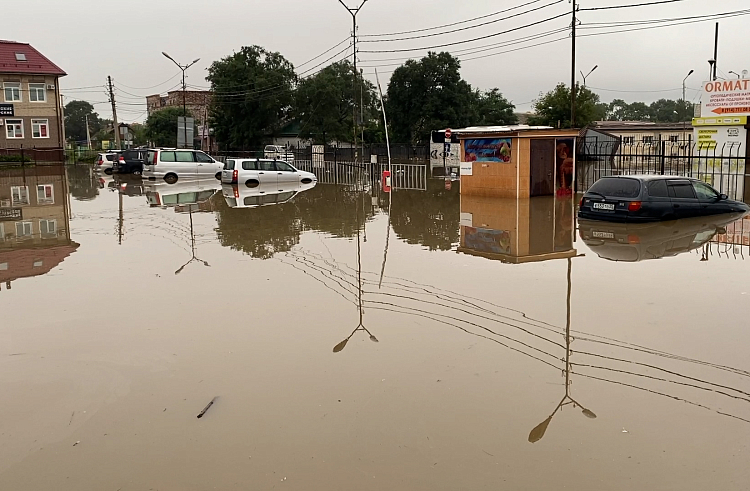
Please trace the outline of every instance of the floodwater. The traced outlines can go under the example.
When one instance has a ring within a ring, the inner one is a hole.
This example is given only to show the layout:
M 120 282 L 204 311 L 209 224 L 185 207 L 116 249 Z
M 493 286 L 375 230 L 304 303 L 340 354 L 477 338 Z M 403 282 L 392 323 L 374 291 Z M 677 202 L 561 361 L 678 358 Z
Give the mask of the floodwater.
M 457 181 L 449 189 L 441 179 L 387 194 L 375 186 L 322 184 L 280 196 L 206 181 L 171 185 L 94 175 L 86 165 L 0 171 L 0 407 L 0 490 L 235 490 L 258 489 L 340 490 L 747 490 L 750 482 L 750 271 L 749 220 L 733 222 L 725 217 L 644 227 L 575 224 L 572 200 L 535 199 L 522 201 L 461 198 Z M 202 418 L 196 416 L 216 397 Z

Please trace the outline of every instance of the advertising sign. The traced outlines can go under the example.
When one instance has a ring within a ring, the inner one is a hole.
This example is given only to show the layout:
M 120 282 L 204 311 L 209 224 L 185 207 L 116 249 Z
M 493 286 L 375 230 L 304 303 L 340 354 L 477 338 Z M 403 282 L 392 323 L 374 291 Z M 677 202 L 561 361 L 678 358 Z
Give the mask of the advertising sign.
M 509 231 L 470 227 L 463 227 L 465 247 L 475 251 L 502 254 L 511 254 L 511 233 Z
M 704 82 L 701 103 L 701 117 L 706 117 L 728 115 L 750 115 L 750 79 L 735 79 L 733 80 L 712 81 Z
M 471 139 L 465 140 L 464 149 L 465 154 L 464 159 L 467 162 L 510 162 L 511 156 L 511 138 L 496 138 L 494 139 Z
M 432 168 L 437 167 L 444 167 L 443 158 L 445 154 L 445 166 L 450 167 L 459 167 L 460 163 L 459 156 L 459 152 L 460 144 L 456 143 L 443 143 L 430 143 L 430 164 Z
M 6 117 L 6 116 L 10 117 L 14 117 L 15 116 L 14 112 L 14 108 L 13 104 L 0 104 L 0 116 Z
M 11 221 L 18 220 L 22 219 L 22 209 L 0 209 L 0 221 Z
M 693 176 L 703 180 L 731 198 L 742 199 L 744 192 L 744 180 L 736 177 L 745 173 L 745 164 L 747 133 L 746 125 L 748 120 L 748 116 L 733 116 L 731 117 L 696 118 L 693 121 L 696 150 L 700 158 L 693 160 Z
M 473 175 L 473 163 L 471 162 L 461 162 L 460 165 L 460 175 L 462 176 L 466 175 L 469 176 Z

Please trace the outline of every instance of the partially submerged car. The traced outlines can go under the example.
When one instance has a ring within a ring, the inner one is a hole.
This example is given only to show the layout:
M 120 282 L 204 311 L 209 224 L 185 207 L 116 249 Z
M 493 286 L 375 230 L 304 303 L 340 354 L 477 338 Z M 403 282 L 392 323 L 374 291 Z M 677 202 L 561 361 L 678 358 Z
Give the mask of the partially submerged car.
M 687 177 L 656 175 L 605 176 L 593 184 L 581 199 L 578 217 L 587 219 L 626 222 L 642 222 L 666 220 L 731 213 L 743 213 L 749 211 L 750 207 L 745 203 L 730 199 L 702 181 Z
M 302 183 L 293 183 L 285 185 L 281 190 L 278 185 L 268 184 L 264 184 L 254 187 L 250 187 L 234 184 L 222 184 L 222 192 L 225 200 L 230 208 L 255 208 L 261 206 L 281 204 L 290 201 L 300 193 L 311 189 L 316 186 L 316 181 L 304 184 Z
M 715 235 L 724 233 L 727 225 L 742 218 L 745 214 L 741 213 L 735 213 L 706 217 L 696 217 L 670 221 L 643 223 L 616 223 L 582 219 L 579 223 L 579 234 L 584 243 L 595 253 L 602 258 L 614 261 L 632 262 L 674 256 L 697 249 L 712 239 Z
M 244 184 L 249 187 L 254 187 L 262 185 L 278 185 L 280 190 L 291 184 L 308 184 L 317 181 L 317 176 L 312 173 L 299 170 L 287 162 L 278 160 L 253 158 L 255 159 L 227 159 L 221 174 L 221 183 L 226 184 Z

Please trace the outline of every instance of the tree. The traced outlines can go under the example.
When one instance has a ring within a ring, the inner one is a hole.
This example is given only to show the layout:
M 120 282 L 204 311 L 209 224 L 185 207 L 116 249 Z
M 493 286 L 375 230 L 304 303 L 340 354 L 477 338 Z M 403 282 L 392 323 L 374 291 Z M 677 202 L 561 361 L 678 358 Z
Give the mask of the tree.
M 690 121 L 693 113 L 692 104 L 686 101 L 678 100 L 659 99 L 649 106 L 651 118 L 653 122 L 673 122 Z
M 77 100 L 73 100 L 68 103 L 64 109 L 65 114 L 64 121 L 66 136 L 68 140 L 75 141 L 86 141 L 87 137 L 86 128 L 86 117 L 88 116 L 90 134 L 93 135 L 101 130 L 101 123 L 98 115 L 94 110 L 94 106 L 85 101 Z
M 462 79 L 459 72 L 460 61 L 447 52 L 437 53 L 431 52 L 419 61 L 409 60 L 393 72 L 388 88 L 386 105 L 393 141 L 408 143 L 423 144 L 429 142 L 431 131 L 448 127 L 462 127 L 475 123 L 476 97 L 469 83 Z
M 552 91 L 542 94 L 534 102 L 535 115 L 529 118 L 529 123 L 533 125 L 547 125 L 555 127 L 559 125 L 563 128 L 571 128 L 571 95 L 570 88 L 563 83 L 559 83 Z M 598 120 L 606 119 L 606 105 L 600 103 L 599 96 L 587 88 L 576 84 L 576 127 L 584 127 Z
M 500 92 L 498 87 L 486 92 L 475 91 L 476 103 L 475 109 L 477 117 L 472 124 L 485 126 L 490 125 L 499 125 L 516 124 L 518 119 L 514 112 L 515 106 L 504 97 Z
M 357 74 L 356 80 L 357 86 L 356 95 L 354 89 L 355 78 L 352 65 L 348 59 L 328 66 L 313 76 L 302 80 L 296 90 L 294 115 L 301 125 L 300 137 L 324 144 L 333 141 L 353 141 L 353 109 L 362 105 L 363 120 L 367 125 L 374 119 L 379 119 L 374 85 Z
M 177 147 L 177 138 L 178 118 L 184 115 L 191 117 L 190 111 L 183 113 L 182 107 L 168 107 L 154 112 L 146 119 L 146 126 L 145 135 L 153 145 L 161 147 Z
M 296 78 L 292 64 L 277 52 L 270 52 L 258 46 L 241 47 L 239 52 L 212 63 L 207 79 L 211 84 L 213 98 L 210 108 L 210 118 L 217 140 L 229 148 L 238 149 L 261 145 L 267 137 L 278 131 L 289 113 L 293 103 L 293 88 Z

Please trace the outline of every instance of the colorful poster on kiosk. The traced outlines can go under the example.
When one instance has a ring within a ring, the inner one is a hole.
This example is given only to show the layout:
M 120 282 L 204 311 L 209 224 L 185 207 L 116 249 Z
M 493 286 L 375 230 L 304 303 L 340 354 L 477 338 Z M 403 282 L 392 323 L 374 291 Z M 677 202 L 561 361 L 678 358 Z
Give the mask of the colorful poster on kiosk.
M 464 162 L 501 162 L 508 163 L 511 159 L 511 138 L 496 138 L 494 139 L 466 139 L 464 145 Z

